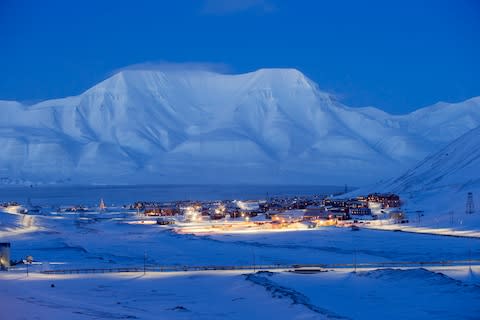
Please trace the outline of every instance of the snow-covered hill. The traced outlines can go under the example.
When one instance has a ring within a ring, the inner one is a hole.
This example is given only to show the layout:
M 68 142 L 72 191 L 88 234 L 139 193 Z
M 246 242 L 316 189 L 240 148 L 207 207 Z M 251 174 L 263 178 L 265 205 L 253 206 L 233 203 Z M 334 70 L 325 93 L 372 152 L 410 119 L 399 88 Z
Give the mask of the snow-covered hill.
M 456 229 L 480 229 L 480 127 L 477 127 L 458 138 L 439 151 L 432 154 L 397 178 L 356 192 L 363 193 L 376 191 L 393 192 L 400 194 L 405 202 L 405 209 L 409 212 L 412 220 L 425 226 L 444 227 Z M 467 194 L 471 191 L 473 200 L 476 209 L 474 214 L 466 214 Z M 422 211 L 422 217 L 418 217 L 417 211 Z
M 293 69 L 262 69 L 255 72 L 236 75 L 219 74 L 207 71 L 153 70 L 128 70 L 120 72 L 78 96 L 46 101 L 28 106 L 13 102 L 0 101 L 0 178 L 45 181 L 69 180 L 75 183 L 235 183 L 364 184 L 396 174 L 457 137 L 480 124 L 480 97 L 457 104 L 440 103 L 407 115 L 395 116 L 374 108 L 350 108 L 341 104 L 298 71 Z
M 398 178 L 392 181 L 391 188 L 399 192 L 417 192 L 455 188 L 460 191 L 466 191 L 472 188 L 480 188 L 480 126 L 475 129 L 471 130 L 442 149 L 426 158 L 416 166 Z

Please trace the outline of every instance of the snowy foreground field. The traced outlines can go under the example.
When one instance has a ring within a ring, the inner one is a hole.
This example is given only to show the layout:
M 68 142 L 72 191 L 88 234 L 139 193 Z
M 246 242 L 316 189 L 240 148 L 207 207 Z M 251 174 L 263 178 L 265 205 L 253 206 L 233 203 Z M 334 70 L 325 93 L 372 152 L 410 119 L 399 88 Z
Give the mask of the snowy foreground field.
M 33 275 L 28 278 L 24 275 L 2 275 L 2 311 L 16 319 L 201 319 L 417 319 L 478 319 L 480 291 L 479 286 L 469 282 L 472 276 L 464 269 L 450 270 L 446 268 L 434 272 L 423 269 L 403 270 L 390 269 L 360 272 L 340 271 L 306 275 L 287 273 L 270 273 L 264 272 L 245 274 L 229 272 L 218 273 L 202 272 L 176 273 L 131 273 L 96 275 L 79 275 L 59 276 Z M 448 276 L 449 273 L 462 279 L 458 280 Z
M 92 268 L 141 267 L 145 264 L 149 266 L 180 266 L 205 265 L 230 266 L 241 265 L 363 263 L 401 261 L 438 261 L 476 259 L 480 258 L 480 240 L 476 238 L 462 238 L 364 229 L 354 232 L 346 228 L 327 227 L 313 230 L 267 233 L 220 234 L 204 236 L 176 233 L 164 226 L 126 223 L 136 220 L 135 215 L 122 213 L 106 213 L 82 219 L 75 215 L 39 216 L 28 216 L 0 213 L 0 242 L 11 242 L 11 260 L 19 260 L 31 254 L 37 264 L 32 265 L 27 276 L 25 266 L 15 266 L 8 272 L 0 272 L 0 305 L 3 313 L 15 319 L 263 319 L 478 319 L 480 314 L 480 266 L 446 266 L 400 269 L 390 269 L 340 268 L 312 274 L 302 274 L 281 270 L 270 272 L 254 270 L 226 271 L 149 272 L 56 275 L 40 273 L 49 270 Z

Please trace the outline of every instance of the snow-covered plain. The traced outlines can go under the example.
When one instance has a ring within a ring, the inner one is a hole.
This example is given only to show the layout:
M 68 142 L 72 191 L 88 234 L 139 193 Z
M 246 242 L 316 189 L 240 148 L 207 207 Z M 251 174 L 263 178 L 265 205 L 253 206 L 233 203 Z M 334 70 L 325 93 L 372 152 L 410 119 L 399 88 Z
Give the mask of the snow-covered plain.
M 133 224 L 125 223 L 133 219 L 120 214 L 110 214 L 97 216 L 92 219 L 79 218 L 75 215 L 50 217 L 37 216 L 26 224 L 22 215 L 14 215 L 15 221 L 4 219 L 13 215 L 2 214 L 2 241 L 12 241 L 12 258 L 18 259 L 30 255 L 45 263 L 38 270 L 72 268 L 142 266 L 145 252 L 148 265 L 248 265 L 255 264 L 341 263 L 364 262 L 448 260 L 464 259 L 480 256 L 480 239 L 445 237 L 426 235 L 410 235 L 405 233 L 363 230 L 359 232 L 353 232 L 346 228 L 327 227 L 313 230 L 278 233 L 226 234 L 215 234 L 207 236 L 197 236 L 189 234 L 178 234 L 166 227 L 148 224 Z
M 9 276 L 1 279 L 2 287 L 2 312 L 13 315 L 13 319 L 30 318 L 33 314 L 38 319 L 243 319 L 247 318 L 258 319 L 276 318 L 281 319 L 323 319 L 321 316 L 300 305 L 292 305 L 289 300 L 273 299 L 264 289 L 249 282 L 241 274 L 211 274 L 205 273 L 175 274 L 126 274 L 75 276 L 43 276 L 35 275 L 27 279 L 23 276 Z M 56 285 L 53 289 L 50 284 Z
M 39 264 L 31 266 L 28 278 L 25 267 L 15 267 L 11 272 L 0 272 L 0 298 L 2 309 L 17 320 L 34 315 L 39 319 L 122 319 L 126 318 L 151 319 L 330 319 L 334 318 L 357 319 L 420 319 L 474 319 L 480 310 L 477 303 L 480 296 L 479 268 L 458 267 L 399 270 L 359 270 L 356 274 L 349 269 L 307 275 L 284 272 L 271 273 L 246 271 L 192 272 L 162 273 L 157 272 L 83 275 L 57 275 L 36 273 L 44 270 L 87 268 L 110 268 L 143 265 L 145 256 L 147 266 L 160 265 L 212 265 L 293 264 L 454 260 L 480 257 L 480 240 L 473 238 L 459 238 L 369 230 L 353 232 L 346 228 L 327 227 L 316 230 L 277 233 L 221 234 L 202 236 L 175 233 L 165 226 L 126 223 L 139 220 L 134 213 L 107 212 L 83 217 L 71 214 L 48 216 L 33 216 L 27 221 L 24 215 L 0 214 L 0 240 L 11 242 L 12 259 L 17 260 L 31 254 Z
M 347 184 L 362 185 L 395 175 L 469 130 L 480 125 L 480 98 L 475 98 L 456 104 L 439 103 L 406 115 L 391 115 L 375 108 L 351 108 L 343 105 L 300 72 L 293 69 L 262 69 L 251 73 L 231 75 L 195 70 L 126 70 L 118 73 L 77 96 L 45 101 L 32 105 L 0 100 L 0 177 L 4 183 L 34 182 L 101 183 L 117 184 L 164 183 L 190 184 L 194 183 Z
M 2 311 L 12 319 L 34 318 L 40 319 L 263 319 L 475 319 L 480 311 L 478 304 L 480 293 L 477 275 L 480 269 L 475 269 L 475 275 L 464 269 L 430 271 L 423 269 L 397 270 L 390 269 L 358 272 L 340 271 L 308 275 L 285 273 L 259 273 L 241 274 L 237 272 L 213 273 L 209 272 L 126 274 L 53 276 L 49 275 L 0 275 L 1 290 Z M 443 274 L 444 273 L 467 277 L 470 281 L 460 281 Z M 477 284 L 469 283 L 476 278 Z
M 286 291 L 309 307 L 328 318 L 361 319 L 476 319 L 480 311 L 480 307 L 476 301 L 480 292 L 477 275 L 472 275 L 468 270 L 463 270 L 462 274 L 475 279 L 477 284 L 462 282 L 447 276 L 452 271 L 446 270 L 438 270 L 431 271 L 424 269 L 385 269 L 381 270 L 362 271 L 357 273 L 336 271 L 312 275 L 284 274 L 269 274 L 250 276 L 257 279 L 259 283 L 279 293 Z

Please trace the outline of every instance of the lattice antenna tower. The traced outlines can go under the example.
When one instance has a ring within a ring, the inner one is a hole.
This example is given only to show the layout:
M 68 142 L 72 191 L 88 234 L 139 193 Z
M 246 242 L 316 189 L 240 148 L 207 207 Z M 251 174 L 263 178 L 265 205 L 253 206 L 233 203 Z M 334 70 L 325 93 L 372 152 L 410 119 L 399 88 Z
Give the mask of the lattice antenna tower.
M 475 210 L 473 199 L 473 195 L 472 192 L 468 192 L 467 196 L 466 209 L 466 214 L 472 214 L 476 211 Z

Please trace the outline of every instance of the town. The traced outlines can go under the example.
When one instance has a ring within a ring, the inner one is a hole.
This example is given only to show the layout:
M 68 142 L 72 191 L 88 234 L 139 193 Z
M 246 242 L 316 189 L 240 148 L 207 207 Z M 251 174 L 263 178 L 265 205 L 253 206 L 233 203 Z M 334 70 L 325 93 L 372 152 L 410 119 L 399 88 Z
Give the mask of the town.
M 138 201 L 120 206 L 108 205 L 101 198 L 98 205 L 92 206 L 81 205 L 52 207 L 43 207 L 36 205 L 32 205 L 30 201 L 25 205 L 14 202 L 0 203 L 0 211 L 17 214 L 30 215 L 70 216 L 76 219 L 76 224 L 86 224 L 101 219 L 116 219 L 120 224 L 158 225 L 168 228 L 179 234 L 251 233 L 272 232 L 282 232 L 300 230 L 315 230 L 319 228 L 331 226 L 351 228 L 354 232 L 364 227 L 374 227 L 378 225 L 391 225 L 409 223 L 408 219 L 401 207 L 402 201 L 398 195 L 391 193 L 372 193 L 367 195 L 345 198 L 341 195 L 275 196 L 267 196 L 263 199 L 202 201 L 198 200 L 185 200 L 164 202 L 156 201 Z
M 401 210 L 401 200 L 398 195 L 390 193 L 373 193 L 365 196 L 359 196 L 352 198 L 342 198 L 317 195 L 313 196 L 270 197 L 260 200 L 189 201 L 165 202 L 138 201 L 123 208 L 136 212 L 138 219 L 133 223 L 168 225 L 174 227 L 177 232 L 190 232 L 194 233 L 211 232 L 219 232 L 260 231 L 273 230 L 278 231 L 300 229 L 312 229 L 324 226 L 348 226 L 357 231 L 359 225 L 366 225 L 378 220 L 394 223 L 408 223 L 407 215 Z
M 340 198 L 321 195 L 269 197 L 261 200 L 229 200 L 207 201 L 189 201 L 185 200 L 168 202 L 140 201 L 118 207 L 108 207 L 101 198 L 99 207 L 89 207 L 82 205 L 61 207 L 54 210 L 50 214 L 76 214 L 101 213 L 107 210 L 129 212 L 135 213 L 135 217 L 140 223 L 153 222 L 160 225 L 189 224 L 205 222 L 249 222 L 259 224 L 267 223 L 277 229 L 287 228 L 297 223 L 301 223 L 310 228 L 322 226 L 343 225 L 347 223 L 367 224 L 374 220 L 389 220 L 395 223 L 404 223 L 408 222 L 406 215 L 401 209 L 401 200 L 398 195 L 390 193 L 373 193 L 366 196 L 359 196 L 352 198 Z M 16 202 L 0 203 L 0 210 L 14 213 L 31 214 L 49 214 L 48 209 L 30 205 L 21 205 Z
M 391 224 L 408 223 L 407 217 L 401 209 L 401 200 L 398 195 L 390 193 L 374 193 L 364 196 L 359 196 L 352 198 L 338 198 L 342 195 L 332 196 L 320 195 L 298 196 L 274 196 L 259 200 L 236 200 L 196 201 L 186 200 L 165 202 L 147 201 L 139 201 L 121 206 L 108 206 L 102 198 L 97 206 L 82 205 L 54 207 L 33 206 L 29 200 L 27 206 L 14 201 L 0 203 L 0 211 L 30 218 L 38 215 L 51 216 L 61 216 L 73 218 L 77 227 L 103 219 L 114 220 L 121 224 L 146 225 L 158 225 L 169 228 L 179 234 L 246 233 L 294 231 L 299 230 L 314 230 L 318 228 L 331 226 L 348 227 L 357 232 L 363 226 L 380 221 Z M 1 243 L 3 261 L 0 267 L 5 268 L 18 263 L 27 263 L 25 259 L 17 262 L 9 262 L 10 243 Z

